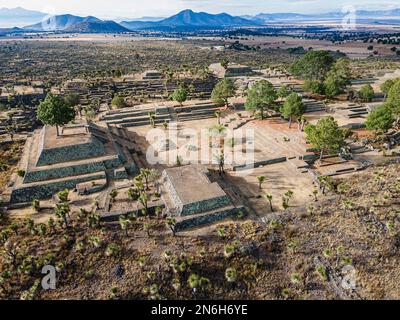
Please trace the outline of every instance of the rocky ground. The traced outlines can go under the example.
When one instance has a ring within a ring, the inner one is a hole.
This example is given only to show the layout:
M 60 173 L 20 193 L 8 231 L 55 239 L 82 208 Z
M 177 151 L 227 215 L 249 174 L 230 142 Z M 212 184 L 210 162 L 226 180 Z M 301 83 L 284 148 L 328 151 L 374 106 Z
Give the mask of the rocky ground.
M 190 299 L 195 298 L 224 299 L 400 299 L 400 245 L 399 196 L 400 190 L 399 163 L 384 167 L 373 167 L 364 172 L 344 178 L 316 202 L 311 202 L 304 208 L 298 208 L 268 215 L 266 219 L 252 216 L 227 222 L 193 232 L 187 232 L 173 236 L 163 219 L 144 217 L 133 220 L 127 236 L 118 225 L 98 225 L 92 215 L 84 212 L 71 214 L 69 230 L 60 226 L 34 225 L 28 220 L 11 221 L 4 214 L 1 222 L 0 299 L 80 299 Z M 40 284 L 42 265 L 55 265 L 57 269 L 57 289 L 48 291 L 42 290 Z

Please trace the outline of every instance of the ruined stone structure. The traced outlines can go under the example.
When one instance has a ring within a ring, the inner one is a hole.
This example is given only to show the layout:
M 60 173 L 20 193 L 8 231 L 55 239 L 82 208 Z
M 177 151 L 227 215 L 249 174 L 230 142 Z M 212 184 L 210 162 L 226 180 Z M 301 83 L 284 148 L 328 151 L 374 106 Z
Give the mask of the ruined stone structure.
M 157 70 L 146 70 L 142 75 L 142 79 L 145 80 L 156 79 L 160 79 L 162 78 L 162 74 Z
M 108 125 L 112 125 L 124 128 L 131 127 L 141 126 L 150 124 L 149 114 L 154 114 L 154 123 L 157 125 L 161 125 L 166 122 L 169 123 L 175 120 L 180 122 L 198 120 L 210 118 L 214 118 L 217 110 L 221 109 L 213 103 L 207 100 L 199 100 L 187 102 L 182 106 L 177 107 L 175 102 L 165 102 L 146 104 L 120 109 L 107 111 L 99 118 Z
M 254 72 L 251 68 L 247 66 L 234 63 L 229 63 L 226 69 L 219 63 L 215 63 L 217 64 L 211 64 L 209 68 L 216 76 L 220 78 L 231 77 L 238 77 L 249 76 L 254 74 Z
M 188 99 L 202 98 L 205 99 L 210 98 L 213 88 L 217 81 L 217 77 L 210 75 L 204 79 L 197 78 L 195 79 L 189 78 L 171 79 L 167 80 L 155 71 L 148 71 L 138 77 L 133 77 L 113 79 L 113 78 L 104 79 L 91 83 L 81 79 L 77 79 L 65 82 L 60 92 L 64 94 L 73 93 L 79 94 L 82 104 L 88 104 L 94 99 L 98 99 L 102 102 L 110 103 L 113 95 L 117 94 L 124 97 L 129 97 L 132 103 L 136 102 L 140 103 L 152 101 L 159 101 L 168 99 L 171 94 L 179 85 L 183 85 L 187 87 L 189 92 Z
M 57 138 L 55 127 L 45 126 L 40 130 L 36 130 L 32 136 L 28 138 L 19 167 L 23 175 L 17 176 L 11 191 L 10 202 L 14 203 L 27 202 L 37 199 L 49 198 L 58 191 L 65 189 L 77 189 L 81 194 L 99 191 L 106 186 L 108 179 L 123 179 L 128 178 L 128 174 L 134 174 L 136 170 L 131 156 L 128 151 L 109 130 L 99 127 L 91 122 L 87 124 L 73 125 L 64 128 L 62 134 Z
M 190 165 L 186 166 L 165 169 L 162 175 L 163 192 L 162 196 L 169 215 L 175 217 L 177 221 L 176 228 L 177 231 L 197 226 L 215 222 L 236 214 L 244 208 L 235 206 L 230 198 L 217 182 L 212 181 L 209 172 L 205 167 L 198 165 Z

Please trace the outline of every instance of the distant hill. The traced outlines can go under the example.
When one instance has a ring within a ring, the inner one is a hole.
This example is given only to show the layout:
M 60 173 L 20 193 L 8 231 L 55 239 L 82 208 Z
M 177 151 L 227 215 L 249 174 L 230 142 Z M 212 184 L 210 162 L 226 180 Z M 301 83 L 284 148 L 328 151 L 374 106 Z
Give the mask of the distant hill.
M 0 8 L 0 27 L 8 28 L 16 26 L 21 26 L 21 27 L 25 25 L 34 23 L 44 18 L 48 14 L 40 12 L 29 10 L 19 7 L 14 8 Z
M 148 28 L 157 27 L 157 22 L 151 21 L 138 21 L 134 20 L 136 21 L 123 21 L 119 23 L 122 26 L 132 31 L 145 29 Z
M 8 35 L 11 34 L 15 34 L 22 33 L 26 30 L 16 27 L 12 28 L 0 28 L 0 36 Z
M 398 19 L 400 16 L 400 8 L 397 9 L 387 10 L 369 11 L 365 10 L 361 10 L 357 11 L 357 15 L 365 17 L 394 17 Z
M 309 15 L 294 13 L 260 13 L 253 17 L 254 18 L 260 20 L 276 20 L 285 19 L 302 18 L 306 17 Z
M 131 31 L 124 27 L 113 21 L 85 21 L 87 22 L 82 22 L 71 26 L 66 29 L 64 29 L 65 32 L 82 33 L 116 33 L 129 32 Z
M 91 16 L 85 17 L 81 17 L 68 14 L 63 15 L 58 15 L 50 17 L 43 21 L 29 26 L 24 27 L 24 29 L 40 31 L 63 31 L 67 29 L 72 28 L 77 25 L 86 22 L 101 22 L 101 20 L 95 17 Z
M 178 29 L 192 28 L 196 29 L 203 28 L 219 28 L 230 27 L 253 26 L 258 24 L 253 21 L 239 17 L 232 16 L 226 13 L 216 14 L 211 14 L 203 12 L 198 13 L 191 10 L 185 10 L 168 18 L 158 21 L 124 21 L 120 24 L 132 30 L 149 28 L 156 29 L 165 29 L 180 28 Z
M 290 21 L 294 22 L 314 20 L 322 20 L 326 19 L 331 20 L 336 20 L 341 19 L 348 14 L 340 11 L 332 11 L 334 12 L 311 14 L 289 13 L 260 13 L 254 16 L 244 16 L 242 17 L 256 22 L 266 24 L 270 22 L 286 22 Z M 400 9 L 394 9 L 390 10 L 375 10 L 377 11 L 360 10 L 356 11 L 356 15 L 357 19 L 364 19 L 369 18 L 371 19 L 388 18 L 398 19 L 400 15 Z
M 239 17 L 235 17 L 230 15 L 226 13 L 216 14 L 210 14 L 203 12 L 196 13 L 191 10 L 184 10 L 175 15 L 165 19 L 158 22 L 159 25 L 168 26 L 194 26 L 215 27 L 244 26 L 248 26 L 254 24 L 252 21 Z

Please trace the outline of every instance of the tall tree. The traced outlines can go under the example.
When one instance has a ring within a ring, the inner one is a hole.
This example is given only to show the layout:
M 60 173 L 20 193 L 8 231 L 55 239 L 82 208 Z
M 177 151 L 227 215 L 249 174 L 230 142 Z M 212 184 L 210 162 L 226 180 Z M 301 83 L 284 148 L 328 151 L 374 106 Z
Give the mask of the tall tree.
M 286 85 L 284 85 L 280 87 L 277 93 L 277 96 L 281 98 L 285 98 L 290 95 L 291 91 Z
M 366 125 L 367 129 L 372 130 L 382 131 L 385 132 L 389 130 L 392 126 L 395 120 L 392 114 L 392 110 L 386 105 L 384 105 L 377 108 L 371 112 L 368 116 L 366 121 Z
M 325 79 L 324 84 L 324 91 L 325 95 L 329 98 L 333 98 L 338 95 L 342 92 L 342 88 L 340 84 L 340 82 L 334 75 L 330 75 Z
M 400 119 L 400 79 L 399 79 L 392 85 L 388 93 L 387 100 L 385 104 L 392 110 L 393 115 L 397 120 Z
M 298 60 L 291 66 L 290 70 L 292 74 L 306 80 L 318 81 L 321 82 L 325 79 L 326 75 L 330 70 L 335 60 L 329 52 L 325 51 L 308 51 L 303 57 Z
M 336 121 L 333 117 L 329 116 L 319 120 L 315 126 L 310 124 L 306 126 L 305 131 L 307 136 L 307 140 L 311 143 L 314 148 L 320 150 L 320 161 L 323 157 L 325 151 L 336 151 L 340 149 L 345 143 L 343 130 L 340 129 Z
M 362 86 L 359 92 L 358 93 L 360 99 L 364 102 L 370 102 L 373 100 L 374 96 L 374 91 L 371 85 L 367 84 L 363 86 Z
M 229 98 L 234 96 L 235 92 L 235 90 L 233 82 L 229 79 L 224 79 L 217 83 L 212 92 L 211 98 L 214 103 L 220 106 L 224 106 L 229 107 L 228 100 Z
M 78 94 L 72 93 L 68 93 L 64 98 L 65 102 L 72 107 L 73 107 L 77 106 L 80 102 L 80 98 Z
M 180 86 L 176 89 L 175 89 L 171 96 L 172 99 L 180 104 L 181 107 L 182 105 L 182 103 L 186 101 L 188 96 L 188 92 L 187 91 L 183 86 Z
M 384 99 L 385 101 L 387 97 L 391 88 L 392 88 L 396 81 L 397 80 L 391 79 L 387 79 L 380 87 L 380 88 L 383 94 L 384 92 Z
M 306 109 L 306 108 L 302 100 L 302 97 L 296 93 L 292 93 L 287 97 L 285 102 L 280 111 L 281 111 L 282 115 L 284 118 L 289 120 L 289 128 L 291 127 L 292 119 L 294 116 L 297 120 L 298 119 L 305 113 Z
M 57 132 L 57 136 L 59 136 L 59 127 L 67 124 L 72 121 L 75 117 L 75 112 L 74 108 L 64 101 L 64 100 L 61 96 L 57 96 L 50 93 L 48 93 L 45 99 L 40 104 L 37 111 L 38 119 L 44 123 L 52 126 L 56 126 Z
M 266 80 L 260 80 L 253 85 L 248 91 L 247 98 L 245 105 L 246 110 L 253 112 L 259 111 L 261 116 L 262 121 L 264 118 L 264 112 L 269 109 L 273 107 L 277 98 L 277 94 L 273 84 Z
M 350 61 L 347 59 L 341 58 L 343 59 L 338 59 L 334 64 L 329 72 L 328 71 L 327 77 L 331 76 L 332 77 L 337 81 L 339 85 L 342 89 L 349 84 L 350 84 L 351 74 Z

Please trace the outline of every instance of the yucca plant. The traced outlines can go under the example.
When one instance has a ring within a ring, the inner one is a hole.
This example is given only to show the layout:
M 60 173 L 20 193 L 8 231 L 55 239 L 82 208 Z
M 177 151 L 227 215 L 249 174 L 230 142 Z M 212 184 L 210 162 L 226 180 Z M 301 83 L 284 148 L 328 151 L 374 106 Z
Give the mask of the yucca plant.
M 163 252 L 163 256 L 165 260 L 166 262 L 167 260 L 167 262 L 171 260 L 172 256 L 172 252 L 170 250 L 166 250 Z
M 85 247 L 85 242 L 81 240 L 79 241 L 78 241 L 75 247 L 77 251 L 82 251 Z
M 99 248 L 101 246 L 102 242 L 100 238 L 96 236 L 92 236 L 88 238 L 88 242 L 95 248 Z
M 235 252 L 236 250 L 235 246 L 231 244 L 228 244 L 224 246 L 224 255 L 226 258 L 230 258 Z
M 167 225 L 170 229 L 173 234 L 174 237 L 176 234 L 176 219 L 172 217 L 168 217 L 166 223 Z
M 226 238 L 226 231 L 225 227 L 220 227 L 217 229 L 217 233 L 219 237 L 223 239 Z
M 180 278 L 174 278 L 172 281 L 172 287 L 173 287 L 175 291 L 179 291 L 181 287 L 181 283 L 179 279 Z
M 121 229 L 121 230 L 125 232 L 125 236 L 128 237 L 129 233 L 129 227 L 131 222 L 126 216 L 122 215 L 119 218 L 119 222 Z
M 39 212 L 41 208 L 40 207 L 40 201 L 38 199 L 34 199 L 32 202 L 32 208 L 37 212 Z
M 328 279 L 328 277 L 326 269 L 323 265 L 319 265 L 317 266 L 316 267 L 316 271 L 319 276 L 320 276 L 323 281 L 327 281 Z
M 235 268 L 231 267 L 228 267 L 225 272 L 225 276 L 226 280 L 230 283 L 233 283 L 237 281 L 237 272 Z
M 328 248 L 327 250 L 326 248 L 323 252 L 323 256 L 326 258 L 331 258 L 333 253 L 332 254 L 332 250 Z
M 105 251 L 105 254 L 107 257 L 116 256 L 121 252 L 121 247 L 118 245 L 114 243 L 109 243 Z
M 118 190 L 116 189 L 114 189 L 110 191 L 109 196 L 110 198 L 112 203 L 114 202 L 118 194 Z
M 257 176 L 257 180 L 259 185 L 259 190 L 262 190 L 262 186 L 266 179 L 266 177 L 264 176 Z
M 291 281 L 293 284 L 297 284 L 301 282 L 302 278 L 300 274 L 298 273 L 293 273 L 291 276 Z
M 188 284 L 189 286 L 193 291 L 195 293 L 199 284 L 200 277 L 196 274 L 192 273 L 188 278 Z
M 268 200 L 270 207 L 270 211 L 273 212 L 274 212 L 273 208 L 272 203 L 273 196 L 271 194 L 267 194 L 263 196 L 265 197 L 264 198 L 267 200 Z
M 45 224 L 41 223 L 37 225 L 36 228 L 37 232 L 40 236 L 44 236 L 46 234 L 47 228 Z
M 146 258 L 144 256 L 140 256 L 142 257 L 139 257 L 138 262 L 139 267 L 142 268 L 145 266 L 146 262 Z

